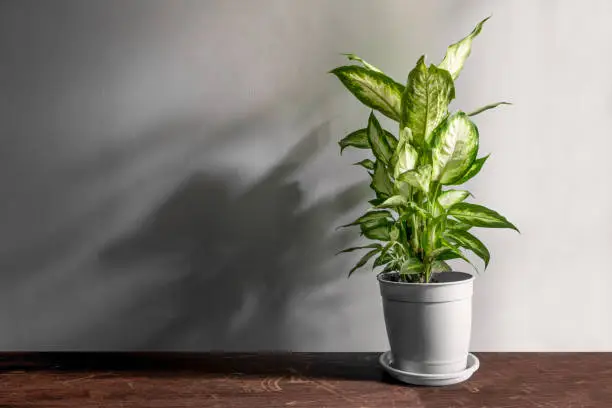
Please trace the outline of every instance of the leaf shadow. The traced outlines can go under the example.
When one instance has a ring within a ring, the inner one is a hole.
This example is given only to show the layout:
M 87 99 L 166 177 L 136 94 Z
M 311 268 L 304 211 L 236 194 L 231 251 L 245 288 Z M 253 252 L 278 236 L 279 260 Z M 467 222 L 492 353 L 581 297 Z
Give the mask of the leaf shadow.
M 146 268 L 152 260 L 164 263 L 164 273 L 175 275 L 170 283 L 138 293 L 129 310 L 125 310 L 132 329 L 137 331 L 152 318 L 146 310 L 156 303 L 168 306 L 161 320 L 155 322 L 155 329 L 136 345 L 137 350 L 221 350 L 230 351 L 275 350 L 299 348 L 304 339 L 296 338 L 296 325 L 308 324 L 295 321 L 294 310 L 309 294 L 345 276 L 344 272 L 335 270 L 329 261 L 333 253 L 356 237 L 346 232 L 334 232 L 337 218 L 362 202 L 368 188 L 361 183 L 348 186 L 333 196 L 325 198 L 309 206 L 305 206 L 305 193 L 295 177 L 301 168 L 313 160 L 329 138 L 329 127 L 326 123 L 313 130 L 299 141 L 282 160 L 251 186 L 236 193 L 235 179 L 229 175 L 198 172 L 189 177 L 135 230 L 104 248 L 99 255 L 101 262 L 111 270 L 126 270 Z M 339 296 L 328 295 L 316 303 L 317 309 L 332 313 L 343 301 Z M 88 336 L 107 335 L 101 327 L 90 332 Z

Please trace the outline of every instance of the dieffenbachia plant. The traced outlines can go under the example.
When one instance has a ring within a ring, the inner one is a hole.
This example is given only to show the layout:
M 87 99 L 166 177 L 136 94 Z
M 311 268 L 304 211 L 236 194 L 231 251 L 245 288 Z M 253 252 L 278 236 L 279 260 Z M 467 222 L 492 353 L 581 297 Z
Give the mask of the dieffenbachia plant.
M 409 75 L 405 86 L 392 79 L 379 69 L 353 54 L 345 54 L 358 64 L 341 66 L 331 71 L 357 99 L 372 110 L 366 127 L 349 134 L 339 142 L 341 152 L 348 147 L 371 150 L 374 156 L 355 163 L 368 170 L 376 197 L 369 202 L 373 207 L 355 221 L 344 226 L 359 226 L 362 235 L 376 242 L 367 245 L 345 249 L 341 253 L 364 249 L 369 250 L 350 271 L 349 275 L 375 257 L 373 267 L 382 267 L 384 272 L 398 272 L 402 281 L 430 283 L 433 272 L 451 271 L 445 260 L 461 259 L 471 263 L 463 251 L 469 250 L 483 260 L 485 270 L 490 260 L 489 249 L 469 230 L 473 227 L 518 229 L 499 213 L 480 205 L 466 202 L 471 193 L 465 190 L 453 188 L 462 184 L 478 174 L 489 156 L 478 157 L 479 132 L 470 117 L 507 102 L 490 104 L 470 113 L 459 111 L 449 112 L 448 106 L 455 96 L 454 83 L 470 53 L 472 41 L 481 31 L 486 19 L 477 25 L 469 35 L 449 47 L 441 63 L 426 65 L 424 56 L 419 59 Z M 398 138 L 381 127 L 374 110 L 399 124 Z

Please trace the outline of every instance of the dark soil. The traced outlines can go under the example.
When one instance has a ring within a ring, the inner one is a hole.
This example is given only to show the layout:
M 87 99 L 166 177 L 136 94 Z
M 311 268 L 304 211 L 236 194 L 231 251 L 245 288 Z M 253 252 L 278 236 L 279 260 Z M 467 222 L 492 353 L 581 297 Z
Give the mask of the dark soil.
M 382 277 L 384 281 L 395 282 L 401 282 L 415 283 L 419 282 L 415 280 L 402 281 L 400 277 L 400 274 L 396 272 L 391 272 L 393 273 L 386 273 L 382 275 Z M 435 277 L 430 280 L 430 283 L 439 283 L 439 282 Z

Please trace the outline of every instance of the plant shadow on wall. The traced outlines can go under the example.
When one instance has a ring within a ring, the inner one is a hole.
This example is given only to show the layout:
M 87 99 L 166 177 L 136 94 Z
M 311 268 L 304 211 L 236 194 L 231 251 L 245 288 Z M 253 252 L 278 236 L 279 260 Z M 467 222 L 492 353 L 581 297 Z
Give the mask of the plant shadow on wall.
M 307 294 L 337 279 L 346 279 L 345 274 L 331 266 L 330 260 L 336 251 L 356 236 L 350 234 L 334 232 L 332 227 L 340 215 L 354 208 L 367 193 L 367 187 L 361 183 L 350 186 L 332 196 L 304 208 L 305 195 L 298 182 L 293 179 L 301 168 L 314 158 L 324 142 L 330 139 L 328 127 L 326 123 L 306 135 L 285 157 L 254 184 L 237 194 L 231 177 L 200 173 L 192 175 L 138 229 L 106 248 L 101 255 L 102 262 L 122 270 L 148 265 L 151 259 L 165 259 L 167 273 L 177 277 L 169 284 L 146 293 L 133 305 L 129 319 L 137 325 L 159 325 L 158 318 L 166 321 L 137 349 L 160 350 L 267 350 L 299 347 L 294 338 L 297 328 L 307 322 L 294 321 L 291 314 L 292 306 Z M 323 301 L 317 301 L 317 309 L 333 311 L 339 306 L 340 298 L 329 296 Z M 157 303 L 169 305 L 169 309 L 152 320 L 147 309 Z M 138 314 L 147 314 L 143 320 Z

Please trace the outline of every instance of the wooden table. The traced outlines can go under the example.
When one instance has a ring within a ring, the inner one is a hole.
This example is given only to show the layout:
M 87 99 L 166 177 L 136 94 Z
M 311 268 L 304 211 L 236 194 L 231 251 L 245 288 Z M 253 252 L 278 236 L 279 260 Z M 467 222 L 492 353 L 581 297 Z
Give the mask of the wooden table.
M 377 363 L 378 353 L 280 353 L 246 354 L 124 353 L 0 353 L 0 408 L 33 407 L 165 407 L 248 407 L 401 407 L 430 408 L 472 407 L 483 408 L 561 408 L 612 407 L 612 353 L 476 353 L 481 361 L 481 369 L 466 383 L 440 388 L 414 387 L 398 383 L 382 372 Z

